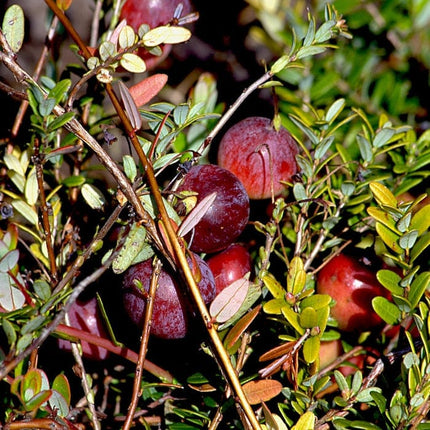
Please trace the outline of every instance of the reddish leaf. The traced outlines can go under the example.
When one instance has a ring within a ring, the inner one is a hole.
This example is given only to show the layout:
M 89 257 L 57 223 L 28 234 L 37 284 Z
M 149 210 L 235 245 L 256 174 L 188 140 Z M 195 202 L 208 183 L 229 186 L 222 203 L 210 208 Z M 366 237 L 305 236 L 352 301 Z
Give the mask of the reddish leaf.
M 256 317 L 261 309 L 261 305 L 258 305 L 252 310 L 244 315 L 235 325 L 229 332 L 226 337 L 224 341 L 225 347 L 226 345 L 227 351 L 231 349 L 243 333 L 249 326 Z
M 282 390 L 283 386 L 279 381 L 275 380 L 260 380 L 256 381 L 251 381 L 243 385 L 243 390 L 250 404 L 254 405 L 269 401 L 278 395 Z
M 133 98 L 136 105 L 141 106 L 149 102 L 152 98 L 158 94 L 165 85 L 167 81 L 168 77 L 166 74 L 155 74 L 151 76 L 144 79 L 138 83 L 129 88 L 130 93 Z

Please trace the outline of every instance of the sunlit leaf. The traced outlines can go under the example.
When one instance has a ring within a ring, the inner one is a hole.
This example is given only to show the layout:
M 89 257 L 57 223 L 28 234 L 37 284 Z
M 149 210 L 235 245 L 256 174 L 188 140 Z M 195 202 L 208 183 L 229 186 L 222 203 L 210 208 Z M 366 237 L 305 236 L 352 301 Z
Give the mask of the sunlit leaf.
M 306 272 L 304 271 L 304 267 L 303 262 L 301 258 L 296 256 L 291 261 L 288 273 L 287 280 L 287 291 L 295 295 L 298 294 L 302 291 L 305 286 L 306 280 Z
M 104 197 L 100 190 L 91 184 L 86 183 L 82 186 L 81 190 L 82 196 L 83 196 L 85 200 L 92 209 L 101 209 L 104 205 L 106 202 Z
M 430 226 L 430 204 L 427 204 L 427 205 L 423 207 L 417 212 L 416 212 L 411 221 L 410 227 L 411 229 L 415 229 L 418 231 L 419 235 L 422 235 Z
M 204 197 L 201 201 L 198 202 L 198 203 L 182 222 L 178 231 L 178 235 L 183 237 L 195 227 L 205 215 L 212 205 L 217 197 L 217 193 L 214 192 Z
M 320 344 L 320 337 L 318 336 L 313 336 L 306 339 L 303 345 L 303 354 L 304 360 L 308 363 L 312 363 L 316 361 L 319 356 Z
M 402 249 L 398 244 L 399 236 L 391 230 L 389 229 L 384 225 L 378 222 L 377 222 L 375 227 L 378 234 L 386 245 L 391 249 L 396 252 L 400 254 L 403 250 Z
M 146 71 L 146 66 L 145 62 L 142 58 L 135 54 L 131 53 L 125 53 L 121 58 L 120 63 L 123 68 L 132 73 L 142 73 Z
M 33 225 L 37 225 L 39 220 L 38 221 L 38 216 L 35 210 L 29 205 L 25 202 L 21 200 L 13 200 L 12 203 L 11 203 L 15 210 L 21 214 L 28 222 Z
M 388 290 L 392 293 L 396 295 L 403 295 L 403 288 L 401 288 L 399 284 L 402 278 L 395 272 L 391 270 L 384 269 L 377 272 L 377 278 L 380 283 Z
M 378 182 L 370 182 L 369 186 L 374 197 L 378 204 L 381 206 L 397 207 L 397 199 L 387 187 L 382 184 Z
M 263 276 L 262 280 L 263 280 L 264 284 L 268 289 L 272 295 L 275 299 L 283 299 L 285 296 L 286 291 L 281 285 L 274 277 L 272 274 L 268 273 L 268 274 Z
M 302 415 L 301 416 L 297 422 L 291 429 L 292 430 L 313 430 L 315 426 L 316 421 L 316 417 L 311 411 L 307 411 Z
M 242 386 L 244 392 L 248 400 L 251 405 L 256 405 L 270 400 L 279 395 L 283 388 L 282 384 L 278 380 L 265 380 L 251 381 L 247 383 Z
M 132 27 L 128 25 L 126 25 L 120 30 L 118 41 L 119 45 L 122 49 L 126 49 L 132 46 L 136 41 L 136 35 Z
M 138 223 L 134 223 L 131 228 L 119 253 L 112 263 L 112 269 L 114 273 L 118 274 L 123 272 L 130 267 L 144 246 L 145 244 L 146 233 L 146 229 Z
M 153 47 L 157 46 L 161 44 L 176 44 L 184 42 L 190 39 L 192 34 L 189 30 L 183 27 L 166 25 L 166 26 L 157 27 L 147 32 L 142 38 L 143 43 L 148 47 Z
M 415 278 L 410 288 L 408 296 L 408 300 L 410 301 L 412 309 L 413 309 L 417 306 L 423 295 L 430 285 L 430 272 L 422 272 Z
M 25 23 L 24 14 L 22 8 L 18 5 L 14 4 L 9 7 L 6 11 L 3 19 L 2 28 L 3 33 L 5 38 L 13 52 L 18 52 L 22 45 L 24 39 L 25 31 Z
M 388 324 L 395 324 L 399 321 L 401 314 L 400 310 L 396 305 L 388 300 L 384 297 L 379 296 L 372 299 L 372 306 L 376 313 Z
M 212 302 L 210 306 L 210 314 L 219 324 L 227 321 L 235 315 L 235 314 L 240 308 L 246 297 L 249 286 L 249 279 L 245 278 L 242 278 L 235 281 L 219 293 Z
M 27 178 L 25 185 L 24 191 L 27 203 L 31 206 L 32 206 L 37 202 L 39 194 L 39 190 L 38 185 L 36 173 L 35 169 L 33 168 L 28 175 Z

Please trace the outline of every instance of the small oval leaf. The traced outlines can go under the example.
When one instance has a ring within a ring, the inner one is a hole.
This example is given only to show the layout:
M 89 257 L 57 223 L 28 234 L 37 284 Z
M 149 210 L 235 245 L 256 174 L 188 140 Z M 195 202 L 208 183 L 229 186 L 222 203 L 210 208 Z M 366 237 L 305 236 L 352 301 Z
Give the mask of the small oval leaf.
M 24 14 L 22 8 L 18 5 L 14 4 L 7 9 L 3 19 L 2 30 L 7 41 L 9 45 L 13 52 L 18 52 L 22 45 L 24 39 L 25 29 L 25 25 Z
M 248 400 L 251 405 L 256 405 L 270 400 L 279 395 L 282 390 L 283 386 L 279 381 L 275 380 L 259 380 L 257 381 L 251 381 L 243 385 L 243 390 Z
M 120 61 L 121 66 L 128 71 L 132 73 L 142 73 L 146 71 L 146 65 L 144 60 L 137 55 L 135 54 L 129 53 L 125 53 L 122 57 Z
M 399 321 L 401 314 L 400 310 L 396 305 L 385 298 L 380 296 L 377 296 L 372 301 L 372 306 L 375 311 L 386 323 L 391 325 L 395 324 Z

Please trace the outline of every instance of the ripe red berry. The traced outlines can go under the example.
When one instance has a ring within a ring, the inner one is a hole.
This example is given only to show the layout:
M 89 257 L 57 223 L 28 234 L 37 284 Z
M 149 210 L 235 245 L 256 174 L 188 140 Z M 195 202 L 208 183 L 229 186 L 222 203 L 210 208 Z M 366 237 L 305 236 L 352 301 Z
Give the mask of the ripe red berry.
M 216 290 L 217 294 L 235 281 L 244 277 L 247 273 L 251 271 L 251 259 L 250 255 L 245 247 L 239 244 L 233 244 L 219 253 L 210 257 L 207 262 L 215 278 Z
M 173 274 L 163 269 L 160 274 L 158 287 L 155 295 L 151 327 L 151 334 L 164 339 L 179 339 L 186 336 L 189 325 L 189 320 L 192 313 L 192 308 L 185 291 L 185 287 L 179 282 L 179 277 L 177 273 Z M 133 266 L 126 271 L 123 281 L 123 299 L 125 310 L 131 319 L 137 326 L 143 327 L 147 299 L 146 294 L 149 289 L 153 268 L 151 259 L 143 262 Z M 208 304 L 215 296 L 215 282 L 212 274 L 207 264 L 198 256 L 194 254 L 194 260 L 198 265 L 201 275 L 201 279 L 198 286 L 204 300 Z M 136 279 L 142 284 L 142 290 L 136 285 Z M 193 264 L 190 258 L 189 263 Z
M 285 190 L 286 186 L 282 181 L 291 181 L 293 175 L 297 173 L 297 164 L 295 158 L 299 151 L 298 146 L 289 132 L 283 127 L 276 131 L 270 119 L 261 117 L 249 117 L 237 123 L 226 132 L 221 141 L 218 152 L 218 164 L 235 174 L 243 184 L 248 194 L 251 199 L 263 199 L 271 197 L 272 193 L 277 197 Z
M 202 218 L 194 228 L 194 233 L 190 240 L 190 249 L 196 252 L 212 253 L 222 250 L 235 241 L 242 232 L 249 221 L 249 199 L 243 186 L 237 177 L 227 170 L 215 165 L 199 165 L 191 168 L 189 172 L 184 176 L 183 181 L 177 191 L 191 191 L 197 193 L 197 203 L 213 192 L 217 193 L 215 200 Z
M 331 259 L 320 271 L 318 274 L 316 287 L 319 294 L 328 294 L 334 299 L 335 304 L 331 309 L 331 314 L 337 322 L 340 330 L 349 331 L 365 331 L 380 326 L 383 322 L 373 309 L 371 303 L 373 298 L 377 296 L 389 297 L 389 293 L 377 280 L 375 271 L 368 268 L 353 257 L 341 254 Z
M 71 307 L 68 314 L 69 316 L 70 326 L 106 339 L 107 335 L 98 308 L 96 297 L 86 301 L 77 300 Z M 81 339 L 82 352 L 85 357 L 95 360 L 104 360 L 108 357 L 109 353 L 106 349 L 96 346 Z M 59 348 L 63 350 L 70 351 L 71 349 L 71 344 L 69 340 L 59 339 L 58 342 Z

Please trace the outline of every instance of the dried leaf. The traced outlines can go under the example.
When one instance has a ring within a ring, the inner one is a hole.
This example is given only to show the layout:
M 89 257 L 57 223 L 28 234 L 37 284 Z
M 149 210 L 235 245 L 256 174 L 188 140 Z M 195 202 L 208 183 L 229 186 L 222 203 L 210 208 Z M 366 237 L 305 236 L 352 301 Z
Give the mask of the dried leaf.
M 254 320 L 257 316 L 261 309 L 261 305 L 258 305 L 252 310 L 244 315 L 235 325 L 228 333 L 224 340 L 224 344 L 229 351 L 239 339 L 240 337 Z
M 256 405 L 270 400 L 279 395 L 282 390 L 283 386 L 279 381 L 275 380 L 259 380 L 257 381 L 251 381 L 243 385 L 243 390 L 248 400 L 251 405 Z

